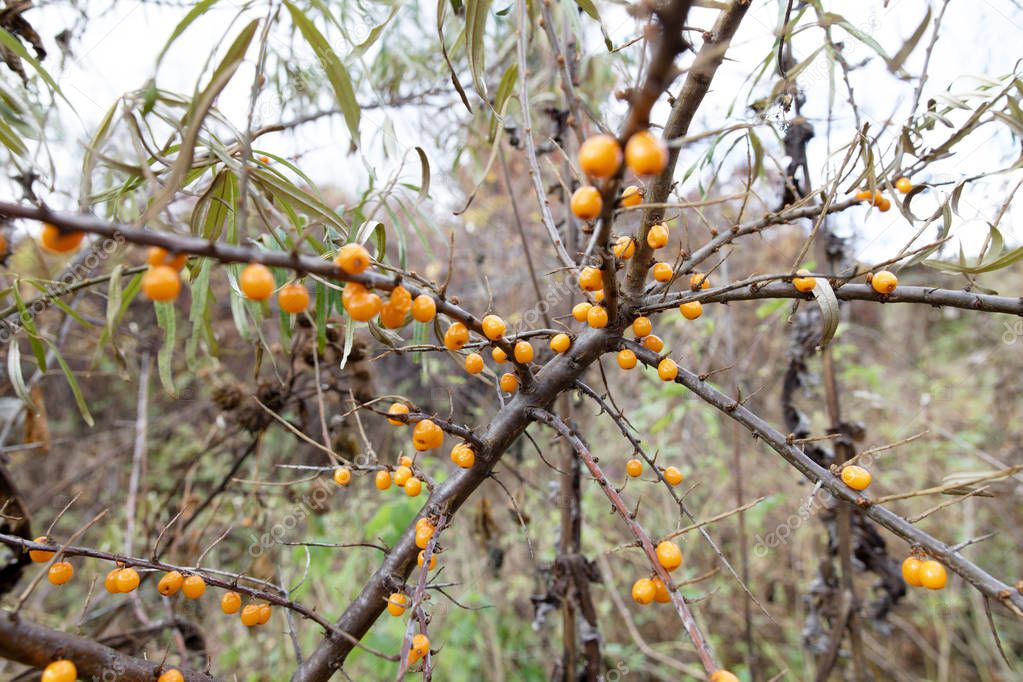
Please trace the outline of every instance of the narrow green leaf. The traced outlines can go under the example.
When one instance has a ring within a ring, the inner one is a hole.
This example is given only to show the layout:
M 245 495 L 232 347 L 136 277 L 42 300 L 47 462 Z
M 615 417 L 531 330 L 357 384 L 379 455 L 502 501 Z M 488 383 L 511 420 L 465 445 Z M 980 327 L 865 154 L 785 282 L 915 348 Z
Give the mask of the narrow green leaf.
M 15 392 L 32 412 L 36 413 L 36 407 L 25 382 L 22 371 L 20 349 L 18 345 L 17 339 L 12 339 L 9 345 L 7 361 L 7 373 Z
M 176 310 L 172 301 L 154 302 L 154 307 L 156 314 L 158 325 L 164 332 L 164 338 L 158 356 L 158 370 L 161 382 L 166 392 L 172 396 L 177 396 L 173 381 L 173 356 L 176 334 Z
M 429 192 L 431 181 L 431 172 L 429 160 L 425 151 L 420 147 L 416 145 L 415 149 L 419 157 L 421 164 L 421 180 L 419 190 L 418 201 L 422 202 L 429 196 Z
M 470 70 L 475 88 L 480 97 L 485 101 L 489 100 L 486 87 L 482 79 L 485 72 L 485 47 L 484 42 L 486 25 L 492 0 L 467 0 L 465 13 L 466 17 L 466 49 Z M 520 36 L 520 39 L 525 40 L 526 36 Z
M 929 5 L 923 19 L 910 37 L 903 45 L 897 53 L 893 56 L 889 62 L 889 70 L 894 73 L 900 70 L 905 62 L 916 47 L 924 34 L 931 19 L 931 9 Z
M 78 408 L 84 420 L 90 427 L 94 426 L 94 420 L 89 410 L 76 378 L 64 358 L 54 344 L 50 344 L 50 348 L 59 364 L 63 372 Z
M 157 57 L 156 62 L 158 66 L 161 63 L 164 56 L 168 50 L 178 37 L 200 16 L 206 13 L 218 0 L 204 0 L 195 5 L 175 27 L 167 41 Z

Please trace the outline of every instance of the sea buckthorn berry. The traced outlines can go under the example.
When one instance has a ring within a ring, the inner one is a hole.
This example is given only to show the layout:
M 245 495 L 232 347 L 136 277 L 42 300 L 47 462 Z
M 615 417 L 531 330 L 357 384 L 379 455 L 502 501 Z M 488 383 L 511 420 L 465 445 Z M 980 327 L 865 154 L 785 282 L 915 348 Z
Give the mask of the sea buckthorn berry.
M 710 287 L 709 276 L 701 273 L 693 273 L 690 278 L 690 287 L 692 290 L 707 289 Z
M 341 297 L 343 307 L 347 308 L 355 299 L 369 293 L 369 291 L 363 284 L 356 282 L 347 282 L 342 289 Z
M 139 575 L 134 568 L 122 568 L 118 573 L 116 579 L 118 592 L 123 593 L 130 593 L 139 587 L 140 579 Z
M 664 358 L 658 365 L 658 375 L 662 381 L 672 381 L 678 376 L 678 368 L 676 363 L 670 358 Z
M 147 249 L 146 263 L 151 266 L 164 265 L 168 265 L 179 271 L 184 267 L 187 261 L 188 254 L 184 253 L 177 253 L 172 258 L 167 250 L 158 246 L 154 246 Z
M 637 364 L 637 358 L 634 352 L 630 349 L 622 349 L 617 354 L 616 358 L 619 365 L 622 369 L 629 370 L 634 368 Z
M 506 324 L 498 315 L 489 314 L 484 317 L 481 324 L 484 333 L 487 338 L 493 341 L 502 338 L 506 330 Z
M 876 204 L 880 212 L 886 212 L 890 210 L 891 206 L 891 202 L 887 197 L 882 197 Z
M 662 283 L 670 281 L 673 275 L 673 270 L 671 265 L 666 262 L 658 262 L 653 267 L 652 271 L 655 280 Z
M 841 480 L 850 488 L 859 491 L 866 489 L 870 484 L 872 479 L 871 474 L 867 470 L 862 467 L 851 465 L 843 468 L 841 472 Z
M 425 656 L 429 653 L 430 645 L 428 637 L 425 634 L 419 633 L 412 638 L 411 650 L 415 652 L 420 658 Z
M 700 317 L 702 314 L 703 307 L 701 301 L 691 301 L 680 304 L 679 309 L 682 315 L 689 320 L 694 320 Z
M 431 296 L 422 293 L 413 300 L 411 311 L 414 320 L 424 323 L 432 321 L 436 315 L 436 304 L 434 300 Z
M 169 669 L 160 675 L 157 682 L 184 682 L 184 676 L 178 669 Z
M 656 588 L 653 582 L 647 578 L 641 578 L 633 584 L 631 592 L 632 597 L 637 603 L 645 605 L 653 601 L 656 594 Z
M 429 571 L 433 570 L 436 566 L 436 554 L 431 554 L 427 570 Z M 422 569 L 424 561 L 425 550 L 420 551 L 417 557 L 417 565 Z
M 427 517 L 421 517 L 416 520 L 415 527 L 417 531 L 421 528 L 425 527 L 428 528 L 433 528 L 433 522 Z
M 244 626 L 249 627 L 253 627 L 259 624 L 260 616 L 260 610 L 258 605 L 254 604 L 247 604 L 241 611 L 240 618 Z
M 519 381 L 516 375 L 512 373 L 505 373 L 500 378 L 499 383 L 501 390 L 508 393 L 512 393 L 516 391 L 519 385 Z
M 642 316 L 635 319 L 632 324 L 632 330 L 637 338 L 641 338 L 649 335 L 652 331 L 652 324 L 649 318 Z
M 642 475 L 643 466 L 640 460 L 634 458 L 627 461 L 626 466 L 626 471 L 629 476 L 634 478 Z
M 737 676 L 726 670 L 722 669 L 714 672 L 709 678 L 709 682 L 740 682 Z
M 608 322 L 608 314 L 605 308 L 601 306 L 592 306 L 587 313 L 587 322 L 590 327 L 597 328 L 603 328 L 607 326 Z
M 309 307 L 310 297 L 308 289 L 303 285 L 296 282 L 285 284 L 278 292 L 278 304 L 283 312 L 290 314 L 297 314 L 305 311 Z
M 414 462 L 412 458 L 408 456 L 401 456 L 399 460 L 399 465 L 402 466 L 412 467 Z
M 387 302 L 382 304 L 380 310 L 380 321 L 381 325 L 388 329 L 396 329 L 405 326 L 407 311 L 401 310 L 394 306 L 389 299 Z
M 905 194 L 909 193 L 913 187 L 912 183 L 907 177 L 901 177 L 896 180 L 895 185 L 896 189 L 902 193 Z
M 415 544 L 420 549 L 425 549 L 432 537 L 435 531 L 434 527 L 432 526 L 425 526 L 416 529 L 415 536 Z
M 585 322 L 587 319 L 587 314 L 592 305 L 590 302 L 582 302 L 575 305 L 572 310 L 572 314 L 575 319 L 580 322 Z
M 66 561 L 60 561 L 54 563 L 49 567 L 47 577 L 50 583 L 57 586 L 65 584 L 70 581 L 74 573 L 73 565 Z
M 648 245 L 653 249 L 659 249 L 663 247 L 668 243 L 669 237 L 669 231 L 667 226 L 661 222 L 650 227 L 647 236 Z
M 593 298 L 596 303 L 600 303 L 603 302 L 605 294 L 603 289 L 599 289 L 593 293 Z
M 357 275 L 362 273 L 369 267 L 371 260 L 369 253 L 366 248 L 359 244 L 351 243 L 345 245 L 340 248 L 334 260 L 335 264 L 346 273 L 350 275 Z
M 634 238 L 629 236 L 620 236 L 613 247 L 613 254 L 618 258 L 625 259 L 629 259 L 635 254 L 636 242 Z
M 390 615 L 397 617 L 403 615 L 409 602 L 408 596 L 402 593 L 394 592 L 388 598 L 387 610 Z
M 467 372 L 471 374 L 478 374 L 484 370 L 484 362 L 482 357 L 477 353 L 471 353 L 466 356 L 464 365 Z
M 262 603 L 258 605 L 258 624 L 263 625 L 269 622 L 272 612 L 272 606 L 268 603 Z
M 632 207 L 641 204 L 643 200 L 643 192 L 638 186 L 630 185 L 623 190 L 620 200 L 621 205 L 625 207 Z
M 516 362 L 523 364 L 527 364 L 533 361 L 534 355 L 534 348 L 528 341 L 520 340 L 514 346 L 513 351 Z
M 947 583 L 947 572 L 944 566 L 936 560 L 928 560 L 921 563 L 919 573 L 919 577 L 921 585 L 926 588 L 932 590 L 939 590 L 944 588 Z
M 158 581 L 157 589 L 160 594 L 164 596 L 171 596 L 177 593 L 182 587 L 184 579 L 183 575 L 178 571 L 174 570 L 167 573 Z
M 653 577 L 652 581 L 655 587 L 655 592 L 654 601 L 661 603 L 667 603 L 671 601 L 671 596 L 669 591 L 663 581 L 657 577 Z
M 239 277 L 239 285 L 243 294 L 251 300 L 260 301 L 268 299 L 272 293 L 275 285 L 272 273 L 265 265 L 258 263 L 250 263 L 244 267 Z
M 454 463 L 461 468 L 467 469 L 473 467 L 475 460 L 475 453 L 469 444 L 461 443 L 452 450 L 451 456 Z
M 911 586 L 918 587 L 922 585 L 920 577 L 920 572 L 923 562 L 914 557 L 910 556 L 903 561 L 901 567 L 902 575 L 906 583 Z
M 898 283 L 897 277 L 889 271 L 884 270 L 872 275 L 870 282 L 873 289 L 878 293 L 884 295 L 888 295 L 894 292 Z
M 378 470 L 374 480 L 376 488 L 380 490 L 385 490 L 391 487 L 392 479 L 389 471 L 383 470 Z
M 402 414 L 403 415 L 407 415 L 410 411 L 408 406 L 402 403 L 394 403 L 388 408 L 388 413 L 392 415 Z M 388 422 L 393 425 L 398 426 L 405 424 L 405 422 L 391 418 L 388 418 Z
M 410 467 L 402 465 L 395 469 L 392 478 L 395 485 L 400 486 L 404 486 L 408 480 L 412 477 L 412 471 Z
M 203 578 L 198 575 L 190 575 L 184 579 L 182 587 L 182 592 L 186 598 L 193 600 L 197 599 L 203 595 L 206 591 L 206 584 Z
M 592 186 L 581 186 L 573 193 L 570 201 L 570 205 L 573 215 L 583 221 L 591 221 L 600 216 L 603 205 L 601 194 L 597 188 Z
M 424 451 L 440 447 L 443 442 L 444 436 L 443 430 L 435 423 L 429 419 L 424 419 L 417 423 L 413 430 L 413 445 L 417 451 Z
M 53 662 L 47 665 L 42 674 L 41 678 L 41 682 L 74 682 L 78 679 L 77 669 L 72 661 L 64 659 Z
M 367 322 L 380 313 L 383 305 L 382 301 L 376 293 L 366 292 L 352 296 L 346 303 L 343 299 L 343 305 L 346 311 L 353 320 L 360 322 Z M 348 286 L 344 287 L 347 291 Z
M 333 479 L 336 484 L 340 486 L 346 486 L 351 482 L 352 473 L 350 469 L 346 467 L 337 467 L 333 473 Z
M 672 541 L 665 540 L 659 543 L 656 548 L 656 552 L 658 560 L 662 567 L 669 571 L 673 571 L 682 565 L 682 554 L 678 546 Z
M 420 494 L 422 487 L 422 483 L 419 478 L 412 476 L 405 482 L 404 488 L 405 492 L 408 497 L 415 497 Z
M 681 471 L 676 466 L 669 466 L 664 469 L 663 474 L 665 481 L 669 483 L 670 485 L 675 486 L 679 485 L 685 478 Z
M 557 353 L 565 353 L 571 346 L 571 337 L 563 332 L 555 335 L 551 338 L 550 345 L 551 350 Z
M 220 604 L 223 614 L 232 615 L 238 612 L 241 607 L 242 600 L 240 594 L 236 592 L 230 591 L 224 594 L 221 599 Z
M 63 231 L 53 225 L 46 223 L 43 228 L 40 241 L 43 248 L 47 251 L 53 253 L 65 253 L 73 251 L 79 247 L 85 236 L 85 233 L 81 231 Z
M 413 301 L 410 293 L 406 288 L 401 285 L 397 285 L 391 292 L 388 301 L 395 310 L 398 310 L 405 314 L 410 312 L 413 306 Z
M 854 196 L 856 200 L 861 201 L 871 201 L 875 194 L 869 190 L 862 190 L 857 192 Z
M 633 134 L 627 142 L 625 149 L 625 159 L 627 166 L 638 176 L 655 175 L 661 172 L 667 163 L 668 155 L 665 143 L 648 131 L 644 130 Z
M 50 561 L 54 556 L 56 552 L 44 550 L 29 550 L 29 556 L 32 562 L 39 563 L 44 563 Z M 45 536 L 41 536 L 34 539 L 34 542 L 38 544 L 49 544 L 50 542 L 49 538 Z
M 588 266 L 582 269 L 579 276 L 579 286 L 585 291 L 593 292 L 603 288 L 603 281 L 600 269 Z
M 816 287 L 816 278 L 808 276 L 810 273 L 807 269 L 802 269 L 797 272 L 797 275 L 802 275 L 796 277 L 792 280 L 794 288 L 801 293 L 809 293 Z
M 469 330 L 463 323 L 455 321 L 446 330 L 444 338 L 444 345 L 449 350 L 456 351 L 461 349 L 469 340 Z
M 170 266 L 165 265 L 151 266 L 143 276 L 141 282 L 142 293 L 150 300 L 157 301 L 174 301 L 180 292 L 181 284 L 179 272 Z
M 615 174 L 621 166 L 623 155 L 618 141 L 610 135 L 600 134 L 589 138 L 581 145 L 578 154 L 579 164 L 583 172 L 592 177 L 605 178 Z
M 116 594 L 120 592 L 120 591 L 117 579 L 121 569 L 115 568 L 106 575 L 104 582 L 104 587 L 108 593 Z
M 656 335 L 650 334 L 644 338 L 642 342 L 644 347 L 654 352 L 659 353 L 663 350 L 664 346 L 663 340 Z
M 494 361 L 498 364 L 502 364 L 507 361 L 508 357 L 505 351 L 499 347 L 494 347 L 491 352 L 492 357 Z

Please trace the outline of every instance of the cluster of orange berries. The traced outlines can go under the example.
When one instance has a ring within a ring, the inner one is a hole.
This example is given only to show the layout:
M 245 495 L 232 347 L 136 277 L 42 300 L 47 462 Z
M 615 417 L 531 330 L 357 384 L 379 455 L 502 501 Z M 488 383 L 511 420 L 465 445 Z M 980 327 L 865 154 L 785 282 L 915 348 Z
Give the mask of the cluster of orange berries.
M 659 174 L 667 164 L 668 156 L 667 148 L 663 141 L 645 130 L 632 135 L 625 146 L 624 156 L 618 140 L 609 135 L 603 134 L 590 137 L 579 148 L 578 159 L 581 170 L 589 177 L 600 179 L 611 177 L 618 172 L 624 159 L 626 166 L 639 177 Z M 581 220 L 591 221 L 599 217 L 603 209 L 603 199 L 597 187 L 585 184 L 574 192 L 570 201 L 570 207 L 574 215 Z M 637 186 L 630 186 L 622 194 L 621 203 L 626 206 L 634 206 L 642 202 L 642 192 Z
M 78 672 L 76 666 L 72 661 L 65 659 L 61 659 L 48 664 L 45 668 L 41 677 L 41 682 L 75 682 L 78 678 Z M 184 682 L 184 676 L 179 670 L 172 668 L 165 671 L 158 677 L 157 682 Z
M 417 557 L 417 564 L 421 569 L 424 564 L 426 549 L 436 530 L 436 527 L 430 519 L 426 517 L 421 517 L 416 521 L 415 528 L 415 544 L 421 550 Z M 433 570 L 436 565 L 436 548 L 431 554 L 427 571 Z
M 631 592 L 632 597 L 637 603 L 645 605 L 653 602 L 666 603 L 671 601 L 671 596 L 667 587 L 659 577 L 655 576 L 651 578 L 641 578 L 633 584 Z M 678 546 L 673 542 L 666 540 L 659 543 L 656 548 L 656 555 L 661 566 L 670 573 L 680 567 L 682 563 L 682 554 Z
M 931 590 L 941 590 L 946 586 L 948 577 L 945 567 L 939 562 L 935 560 L 921 560 L 911 555 L 905 559 L 901 566 L 903 578 L 908 585 L 916 587 L 924 587 Z
M 251 603 L 242 607 L 242 598 L 240 594 L 230 590 L 222 596 L 220 604 L 222 612 L 228 615 L 238 614 L 243 625 L 249 628 L 265 624 L 269 621 L 272 614 L 272 608 L 270 604 L 265 602 Z
M 469 330 L 463 323 L 455 321 L 445 331 L 444 344 L 449 351 L 460 351 L 469 341 Z M 493 342 L 502 341 L 508 327 L 502 318 L 494 314 L 487 314 L 480 323 L 486 338 Z M 535 349 L 528 340 L 517 340 L 512 347 L 513 360 L 522 365 L 527 365 L 532 362 L 535 356 Z M 485 368 L 484 358 L 479 353 L 471 352 L 465 356 L 464 363 L 465 370 L 470 374 L 480 374 Z M 520 382 L 514 373 L 506 372 L 499 379 L 499 385 L 502 391 L 513 394 L 518 388 Z M 497 365 L 508 361 L 508 353 L 499 346 L 495 346 L 490 354 Z M 563 347 L 559 352 L 567 350 L 571 343 L 570 337 L 560 334 L 568 344 L 563 344 L 560 338 L 556 344 L 552 338 L 551 348 Z
M 666 482 L 673 486 L 679 485 L 685 478 L 684 474 L 675 466 L 669 466 L 662 469 L 661 473 Z M 626 472 L 629 477 L 636 478 L 642 475 L 643 471 L 643 464 L 639 459 L 633 458 L 626 461 Z
M 416 421 L 413 431 L 413 446 L 418 452 L 423 452 L 441 447 L 444 439 L 444 430 L 429 418 Z M 411 473 L 412 459 L 407 457 L 401 457 L 400 466 L 394 471 L 393 482 L 406 488 L 406 493 L 412 496 L 418 495 L 420 483 Z M 468 469 L 475 464 L 475 454 L 470 443 L 460 442 L 453 447 L 450 454 L 452 461 L 461 468 Z M 386 489 L 391 485 L 392 475 L 388 470 L 382 470 L 377 473 L 377 487 L 382 490 Z M 405 403 L 393 403 L 388 410 L 389 415 L 407 415 L 411 411 Z M 388 423 L 397 426 L 405 425 L 407 420 L 388 417 Z M 415 481 L 413 493 L 408 487 L 410 481 Z
M 880 190 L 876 190 L 872 192 L 869 190 L 861 190 L 856 193 L 855 197 L 858 201 L 865 202 L 869 202 L 876 207 L 882 212 L 887 212 L 891 207 L 891 201 L 884 196 Z M 896 180 L 895 185 L 896 189 L 903 194 L 908 194 L 913 188 L 912 182 L 907 177 L 901 177 Z
M 408 657 L 408 664 L 413 665 L 429 653 L 430 646 L 429 639 L 425 634 L 419 633 L 413 637 Z M 403 615 L 410 604 L 410 598 L 402 592 L 392 592 L 387 599 L 387 611 L 391 616 L 398 617 Z M 434 567 L 435 557 L 431 556 L 430 570 Z M 422 566 L 422 551 L 419 560 L 419 565 Z M 419 521 L 429 521 L 422 517 Z

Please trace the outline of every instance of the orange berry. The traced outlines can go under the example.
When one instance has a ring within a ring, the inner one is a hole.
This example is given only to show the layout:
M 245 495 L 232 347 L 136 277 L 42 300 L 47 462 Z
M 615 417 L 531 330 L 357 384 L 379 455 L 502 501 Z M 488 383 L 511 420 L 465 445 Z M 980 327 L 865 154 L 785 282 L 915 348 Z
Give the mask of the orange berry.
M 410 293 L 404 286 L 398 285 L 391 291 L 388 302 L 394 310 L 399 311 L 404 315 L 410 312 L 413 306 L 413 301 Z
M 381 491 L 390 488 L 392 481 L 391 473 L 386 470 L 378 470 L 375 476 L 375 487 Z
M 669 571 L 673 571 L 679 567 L 682 563 L 682 554 L 679 548 L 674 542 L 665 540 L 659 543 L 656 548 L 656 552 L 658 560 L 662 567 Z
M 654 265 L 652 270 L 653 272 L 654 279 L 659 282 L 666 282 L 670 281 L 673 275 L 673 270 L 671 265 L 666 262 L 659 262 Z
M 160 675 L 157 682 L 184 682 L 184 676 L 178 669 L 169 669 Z
M 445 347 L 453 351 L 459 350 L 469 341 L 469 330 L 463 323 L 455 321 L 451 324 L 445 332 L 444 341 Z
M 484 370 L 484 362 L 482 357 L 477 353 L 471 353 L 466 356 L 464 365 L 467 372 L 471 374 L 478 374 Z
M 528 341 L 522 340 L 516 343 L 513 349 L 516 362 L 523 364 L 527 364 L 533 361 L 534 355 L 534 348 Z
M 433 570 L 436 566 L 436 554 L 431 554 L 429 564 L 427 569 L 428 571 Z M 417 565 L 422 569 L 424 561 L 425 550 L 419 552 L 417 559 Z
M 668 156 L 667 148 L 664 142 L 648 131 L 644 130 L 636 133 L 630 137 L 625 148 L 625 159 L 627 166 L 638 176 L 655 175 L 661 172 L 667 164 Z
M 499 383 L 501 390 L 508 393 L 512 393 L 516 391 L 519 385 L 519 381 L 516 375 L 512 373 L 505 373 L 500 378 Z
M 437 448 L 442 445 L 444 437 L 444 431 L 435 423 L 429 419 L 424 419 L 417 423 L 413 430 L 413 445 L 417 451 L 424 451 Z
M 50 561 L 54 556 L 56 552 L 44 550 L 29 550 L 29 556 L 32 562 L 39 563 L 44 563 Z M 41 536 L 34 539 L 34 542 L 38 544 L 50 544 L 50 539 L 46 536 Z
M 627 461 L 626 466 L 626 471 L 629 476 L 634 478 L 642 475 L 643 466 L 640 460 L 634 458 Z
M 309 292 L 305 286 L 296 282 L 285 284 L 278 292 L 278 303 L 282 311 L 291 314 L 297 314 L 303 312 L 308 308 L 310 300 Z
M 655 587 L 655 595 L 654 600 L 659 603 L 667 603 L 671 601 L 671 596 L 669 591 L 663 581 L 658 577 L 654 577 L 652 581 Z
M 592 186 L 581 186 L 572 195 L 570 202 L 571 210 L 574 216 L 584 221 L 591 221 L 600 216 L 603 206 L 601 194 L 598 189 Z
M 622 369 L 629 370 L 634 368 L 637 363 L 637 358 L 634 352 L 629 349 L 622 349 L 617 354 L 617 362 Z
M 613 252 L 616 257 L 624 259 L 629 259 L 635 254 L 636 242 L 634 238 L 629 236 L 623 236 L 618 238 L 613 248 Z
M 948 577 L 945 567 L 937 561 L 933 560 L 922 561 L 919 572 L 920 583 L 924 587 L 931 590 L 938 590 L 942 589 L 946 586 Z
M 407 312 L 400 310 L 394 306 L 390 300 L 381 305 L 380 314 L 380 322 L 383 327 L 390 329 L 396 329 L 405 325 Z
M 141 284 L 143 294 L 149 299 L 155 301 L 173 301 L 178 296 L 181 286 L 180 273 L 172 267 L 167 265 L 151 266 L 142 277 Z
M 157 586 L 158 592 L 164 596 L 171 596 L 177 593 L 181 588 L 184 580 L 183 576 L 179 571 L 173 570 L 162 576 Z
M 876 204 L 880 212 L 885 212 L 889 211 L 892 205 L 890 200 L 885 197 L 881 197 Z
M 714 672 L 709 678 L 709 682 L 740 682 L 737 676 L 726 670 L 722 669 Z
M 609 177 L 617 172 L 622 162 L 622 152 L 618 141 L 610 135 L 600 134 L 589 138 L 581 145 L 578 154 L 579 165 L 584 173 L 591 176 L 601 178 Z
M 701 273 L 693 273 L 690 278 L 690 286 L 692 290 L 705 289 L 710 288 L 709 276 Z
M 645 605 L 653 601 L 656 594 L 656 588 L 653 582 L 647 578 L 641 578 L 633 584 L 631 592 L 632 597 L 637 603 Z
M 494 361 L 498 364 L 502 364 L 507 361 L 508 357 L 505 351 L 499 347 L 494 347 L 491 352 L 492 357 Z
M 206 591 L 206 584 L 203 578 L 198 575 L 190 575 L 183 580 L 182 591 L 186 598 L 193 600 L 197 599 L 203 595 Z
M 475 460 L 475 453 L 469 444 L 461 443 L 454 448 L 451 453 L 452 459 L 460 468 L 467 469 L 473 467 Z
M 347 486 L 351 480 L 352 474 L 351 470 L 346 467 L 337 467 L 333 473 L 333 479 L 336 484 L 342 486 Z
M 415 536 L 415 543 L 418 548 L 425 550 L 435 531 L 434 526 L 425 526 L 416 529 Z
M 654 334 L 650 334 L 644 338 L 642 342 L 645 347 L 654 352 L 659 353 L 664 349 L 664 344 L 661 338 Z
M 922 585 L 920 577 L 920 572 L 923 562 L 911 556 L 905 559 L 901 566 L 902 575 L 906 583 L 911 586 L 918 587 Z
M 223 614 L 232 615 L 238 612 L 241 607 L 242 600 L 240 594 L 236 592 L 231 591 L 225 593 L 221 599 L 220 604 Z
M 661 360 L 658 366 L 658 375 L 662 381 L 674 381 L 678 374 L 678 368 L 676 363 L 670 358 L 666 358 Z
M 344 245 L 340 248 L 334 260 L 335 264 L 346 273 L 350 275 L 357 275 L 362 273 L 369 267 L 371 260 L 369 253 L 361 244 L 352 243 Z
M 431 296 L 422 293 L 413 300 L 411 311 L 413 319 L 423 323 L 432 321 L 436 315 L 436 304 L 434 300 Z
M 677 486 L 684 480 L 684 476 L 678 468 L 674 466 L 669 466 L 664 469 L 663 476 L 666 482 L 673 486 Z
M 57 586 L 66 584 L 73 577 L 74 571 L 73 565 L 66 561 L 60 561 L 54 563 L 49 567 L 47 577 L 50 583 Z
M 647 239 L 648 245 L 653 249 L 659 249 L 663 247 L 668 243 L 669 237 L 669 231 L 667 225 L 660 223 L 651 226 L 648 232 Z
M 268 603 L 263 603 L 258 605 L 258 625 L 264 625 L 269 621 L 272 614 L 272 606 Z
M 260 607 L 255 604 L 247 604 L 241 611 L 240 618 L 244 626 L 249 627 L 253 627 L 259 624 L 260 616 Z
M 53 662 L 46 666 L 40 678 L 41 682 L 75 682 L 78 678 L 77 668 L 72 661 L 64 659 Z
M 415 527 L 417 531 L 421 528 L 426 527 L 433 528 L 433 522 L 427 517 L 421 517 L 416 520 Z
M 147 249 L 146 263 L 151 266 L 168 265 L 179 271 L 184 267 L 187 261 L 188 254 L 182 253 L 175 254 L 172 258 L 166 249 L 158 246 L 154 246 Z
M 104 585 L 105 588 L 108 593 L 116 594 L 120 592 L 120 591 L 117 579 L 121 569 L 115 568 L 108 573 L 105 578 Z
M 588 266 L 582 269 L 579 276 L 579 284 L 582 290 L 591 292 L 599 290 L 603 288 L 603 281 L 600 269 Z
M 854 196 L 856 200 L 861 201 L 867 201 L 871 200 L 874 195 L 871 191 L 867 190 L 862 190 L 857 192 Z
M 498 315 L 489 314 L 484 317 L 481 324 L 484 334 L 491 341 L 501 339 L 506 331 L 506 324 Z
M 597 328 L 603 328 L 607 326 L 608 322 L 608 315 L 606 309 L 598 305 L 590 308 L 587 313 L 587 322 L 590 327 Z
M 625 188 L 621 195 L 620 202 L 622 206 L 631 207 L 641 204 L 643 200 L 643 193 L 641 189 L 634 185 L 632 185 Z
M 430 645 L 428 637 L 424 634 L 418 633 L 412 639 L 411 651 L 415 652 L 420 658 L 425 656 L 429 653 Z
M 792 282 L 795 289 L 801 293 L 809 293 L 816 287 L 816 279 L 813 277 L 805 276 L 811 274 L 807 269 L 802 269 L 797 272 L 797 275 L 804 275 L 793 278 Z
M 346 302 L 343 298 L 343 306 L 353 320 L 360 322 L 367 322 L 377 315 L 381 311 L 383 304 L 381 298 L 376 294 L 367 291 L 351 296 Z M 346 290 L 350 284 L 345 287 Z
M 567 334 L 559 333 L 552 337 L 550 344 L 550 349 L 556 353 L 564 353 L 571 347 L 571 339 Z
M 409 407 L 402 403 L 395 403 L 390 406 L 388 412 L 389 414 L 396 415 L 400 414 L 405 415 L 409 413 Z M 396 419 L 388 418 L 388 422 L 393 425 L 398 426 L 405 424 L 405 422 Z
M 403 615 L 409 603 L 409 599 L 407 595 L 398 592 L 394 592 L 388 597 L 387 610 L 390 615 L 397 617 Z
M 649 318 L 641 316 L 635 319 L 632 324 L 632 328 L 634 333 L 637 338 L 641 338 L 649 335 L 652 331 L 652 324 Z
M 901 193 L 906 194 L 910 192 L 913 187 L 912 183 L 907 177 L 901 177 L 896 180 L 895 186 Z
M 415 476 L 408 478 L 404 486 L 405 493 L 409 497 L 415 497 L 419 495 L 422 488 L 422 483 L 420 479 Z
M 687 320 L 695 320 L 701 316 L 703 307 L 701 301 L 691 301 L 680 304 L 679 308 L 681 313 Z
M 884 270 L 874 274 L 871 278 L 870 283 L 873 289 L 878 293 L 884 295 L 888 295 L 894 292 L 898 283 L 897 277 L 889 271 Z
M 243 269 L 239 278 L 239 285 L 244 295 L 251 300 L 261 301 L 269 298 L 273 291 L 275 284 L 272 272 L 265 265 L 258 263 L 250 263 Z
M 865 468 L 853 465 L 842 468 L 841 479 L 848 487 L 858 491 L 862 491 L 870 485 L 872 478 L 870 473 Z
M 586 322 L 588 312 L 592 306 L 592 304 L 588 302 L 582 302 L 575 305 L 572 310 L 572 314 L 575 319 L 580 322 Z
M 394 484 L 398 486 L 404 486 L 408 480 L 412 477 L 412 471 L 410 467 L 403 465 L 396 468 L 392 476 Z
M 116 576 L 117 588 L 118 592 L 123 593 L 129 593 L 137 589 L 140 583 L 140 577 L 135 568 L 128 567 L 120 570 Z
M 47 251 L 53 253 L 65 253 L 73 251 L 77 249 L 85 237 L 85 233 L 80 231 L 63 231 L 53 225 L 46 223 L 43 228 L 40 240 L 42 247 Z

